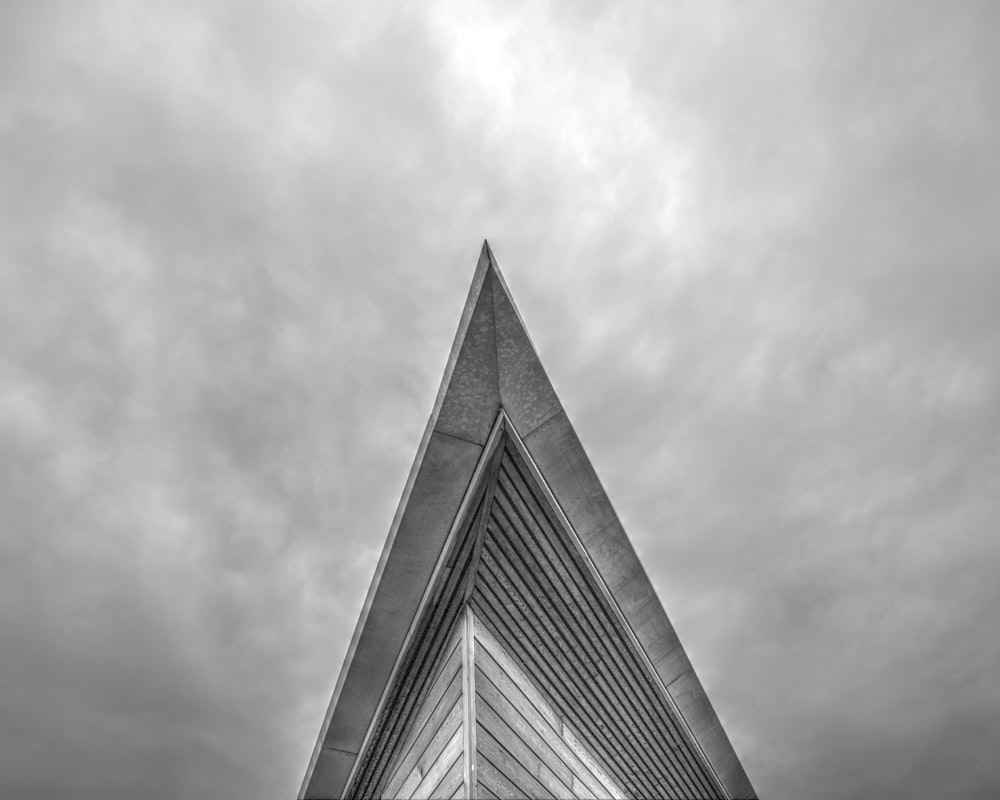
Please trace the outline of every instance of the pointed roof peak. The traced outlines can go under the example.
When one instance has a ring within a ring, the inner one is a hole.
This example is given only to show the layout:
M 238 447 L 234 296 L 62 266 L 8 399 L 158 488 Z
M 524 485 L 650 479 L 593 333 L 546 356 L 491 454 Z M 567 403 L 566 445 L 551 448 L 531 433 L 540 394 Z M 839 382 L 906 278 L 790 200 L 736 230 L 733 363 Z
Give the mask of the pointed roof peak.
M 422 606 L 436 584 L 452 535 L 464 521 L 469 487 L 475 485 L 494 443 L 498 413 L 513 433 L 537 483 L 582 554 L 627 631 L 637 656 L 670 704 L 730 797 L 754 797 L 749 781 L 547 375 L 489 245 L 485 238 L 441 384 L 394 518 L 302 785 L 301 797 L 312 800 L 340 797 L 366 756 L 368 744 L 411 643 Z
M 484 238 L 470 294 L 479 292 L 485 280 L 486 274 L 492 274 L 494 278 L 494 283 L 506 297 L 506 301 L 521 327 L 527 336 L 527 330 L 499 264 L 488 240 Z
M 504 283 L 500 268 L 493 251 L 487 239 L 484 238 L 480 257 L 480 261 L 499 278 L 501 283 Z

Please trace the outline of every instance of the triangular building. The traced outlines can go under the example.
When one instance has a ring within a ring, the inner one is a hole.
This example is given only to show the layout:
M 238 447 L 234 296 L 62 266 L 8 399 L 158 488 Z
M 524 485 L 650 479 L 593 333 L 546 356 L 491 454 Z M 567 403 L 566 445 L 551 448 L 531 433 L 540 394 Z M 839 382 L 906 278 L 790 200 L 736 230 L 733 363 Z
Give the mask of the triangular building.
M 301 800 L 336 798 L 517 798 L 755 798 L 754 791 L 545 373 L 488 245 L 484 244 L 442 384 L 385 545 L 300 792 Z

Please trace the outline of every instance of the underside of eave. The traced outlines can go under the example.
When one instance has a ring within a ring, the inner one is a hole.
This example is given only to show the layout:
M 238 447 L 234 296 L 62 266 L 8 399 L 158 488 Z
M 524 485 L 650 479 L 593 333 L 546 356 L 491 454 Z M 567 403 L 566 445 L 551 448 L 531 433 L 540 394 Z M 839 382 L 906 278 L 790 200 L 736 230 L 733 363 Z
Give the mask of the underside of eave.
M 532 473 L 516 435 L 512 433 L 499 469 L 472 600 L 474 610 L 543 691 L 584 742 L 631 797 L 723 797 L 718 780 L 666 694 L 657 683 L 613 601 L 600 584 L 580 543 L 560 520 L 537 476 Z

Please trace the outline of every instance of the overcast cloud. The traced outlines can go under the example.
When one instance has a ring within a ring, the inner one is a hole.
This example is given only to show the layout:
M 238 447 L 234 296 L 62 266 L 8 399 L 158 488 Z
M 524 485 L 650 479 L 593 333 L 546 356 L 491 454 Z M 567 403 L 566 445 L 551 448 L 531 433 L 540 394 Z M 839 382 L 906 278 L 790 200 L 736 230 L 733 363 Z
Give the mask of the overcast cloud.
M 311 0 L 14 2 L 0 5 L 0 795 L 23 800 L 292 798 L 297 790 L 435 393 L 483 237 L 488 237 L 551 377 L 760 795 L 769 798 L 1000 797 L 1000 538 L 1000 63 L 998 6 L 989 2 L 537 3 L 330 4 Z

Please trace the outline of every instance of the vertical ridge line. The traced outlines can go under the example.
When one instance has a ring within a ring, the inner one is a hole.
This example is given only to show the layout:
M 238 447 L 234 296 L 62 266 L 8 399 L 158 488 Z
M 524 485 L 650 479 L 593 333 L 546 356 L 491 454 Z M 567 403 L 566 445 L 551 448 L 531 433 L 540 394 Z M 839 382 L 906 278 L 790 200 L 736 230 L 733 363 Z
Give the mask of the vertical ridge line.
M 466 605 L 464 609 L 462 655 L 464 716 L 463 720 L 464 732 L 464 756 L 465 760 L 464 779 L 465 797 L 469 800 L 478 800 L 478 777 L 476 771 L 476 758 L 477 754 L 476 733 L 477 718 L 476 709 L 475 670 L 475 629 L 474 616 L 470 606 Z

